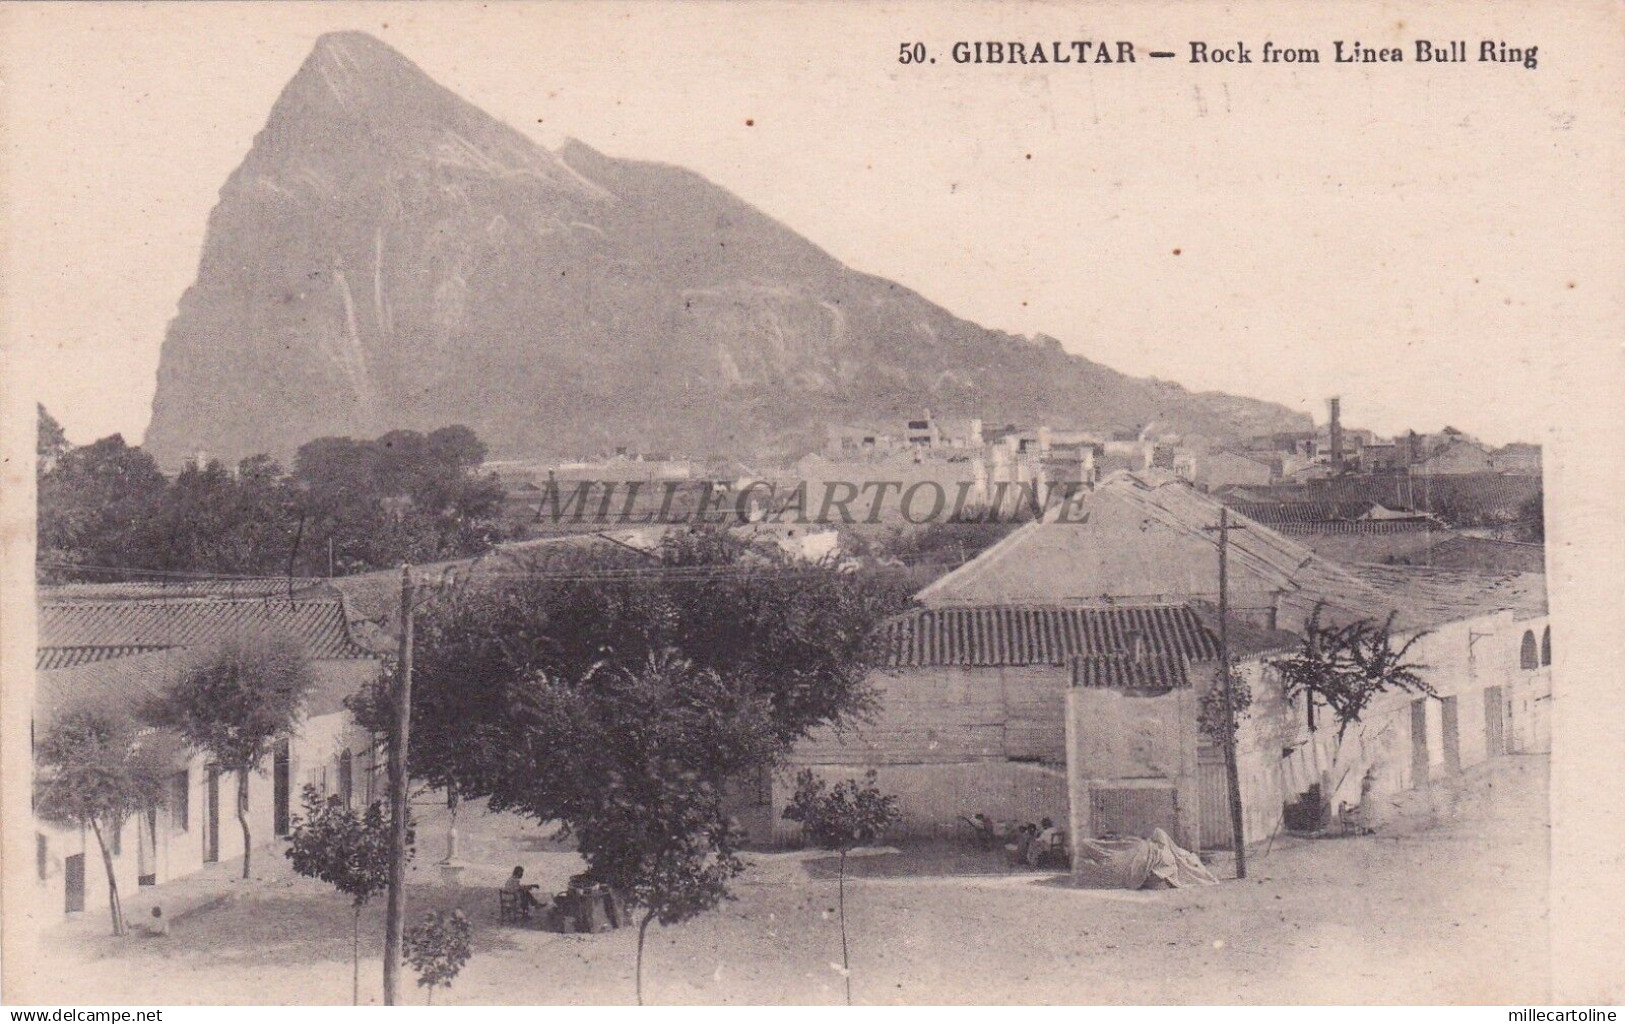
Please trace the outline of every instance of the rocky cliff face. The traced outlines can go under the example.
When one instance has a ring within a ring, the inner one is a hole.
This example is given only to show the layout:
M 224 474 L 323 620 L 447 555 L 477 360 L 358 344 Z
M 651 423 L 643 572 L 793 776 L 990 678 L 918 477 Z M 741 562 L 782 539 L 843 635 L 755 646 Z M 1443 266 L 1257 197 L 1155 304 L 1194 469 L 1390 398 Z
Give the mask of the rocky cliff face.
M 171 466 L 198 448 L 229 459 L 267 450 L 283 458 L 312 437 L 467 423 L 501 455 L 592 451 L 623 444 L 701 453 L 791 452 L 818 444 L 825 423 L 911 413 L 925 406 L 942 415 L 981 414 L 989 423 L 1047 421 L 1101 428 L 1157 423 L 1218 436 L 1297 428 L 1308 421 L 1278 406 L 1132 378 L 1064 352 L 1052 338 L 1024 339 L 967 323 L 892 282 L 852 272 L 800 236 L 698 176 L 677 168 L 608 158 L 576 142 L 551 153 L 432 82 L 400 54 L 365 34 L 325 35 L 284 91 L 211 215 L 197 280 L 183 297 L 164 344 L 146 447 Z

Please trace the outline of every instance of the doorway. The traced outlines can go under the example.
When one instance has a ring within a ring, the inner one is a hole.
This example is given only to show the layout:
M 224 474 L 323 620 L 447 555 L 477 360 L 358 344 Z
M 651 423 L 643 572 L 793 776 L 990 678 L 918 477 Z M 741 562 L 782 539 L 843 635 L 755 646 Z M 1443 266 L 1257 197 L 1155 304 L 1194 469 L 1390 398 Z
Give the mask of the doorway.
M 1442 698 L 1441 706 L 1444 765 L 1447 774 L 1454 774 L 1460 772 L 1461 764 L 1458 705 L 1458 698 L 1454 696 Z
M 1410 709 L 1411 731 L 1411 747 L 1412 787 L 1426 786 L 1430 780 L 1430 764 L 1426 720 L 1426 699 L 1417 699 L 1412 701 Z
M 138 886 L 151 886 L 157 883 L 157 855 L 156 846 L 157 824 L 157 806 L 149 806 L 138 818 Z
M 1486 739 L 1486 755 L 1491 758 L 1505 753 L 1505 720 L 1503 710 L 1502 688 L 1498 686 L 1491 686 L 1484 689 L 1484 704 Z
M 283 739 L 278 745 L 275 751 L 273 761 L 273 831 L 279 838 L 290 833 L 291 767 L 291 758 L 289 742 Z
M 65 891 L 65 913 L 83 912 L 85 908 L 85 855 L 81 853 L 66 857 L 64 861 Z
M 206 773 L 206 791 L 204 825 L 204 863 L 214 863 L 219 861 L 220 841 L 220 775 L 218 767 L 210 765 Z

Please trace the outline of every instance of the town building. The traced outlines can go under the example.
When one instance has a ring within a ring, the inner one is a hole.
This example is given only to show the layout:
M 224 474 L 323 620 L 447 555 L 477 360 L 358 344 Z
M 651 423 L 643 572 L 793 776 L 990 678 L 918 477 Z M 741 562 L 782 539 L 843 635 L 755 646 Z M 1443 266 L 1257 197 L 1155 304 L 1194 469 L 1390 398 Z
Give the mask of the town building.
M 960 449 L 980 449 L 984 443 L 982 420 L 974 417 L 937 418 L 927 408 L 917 417 L 864 424 L 831 425 L 826 432 L 828 453 L 835 456 L 902 450 L 951 448 Z
M 1166 472 L 1154 470 L 1108 477 L 1065 517 L 1028 524 L 916 595 L 922 607 L 892 624 L 885 663 L 873 677 L 883 701 L 874 722 L 840 734 L 818 734 L 794 750 L 793 762 L 833 777 L 875 768 L 900 801 L 907 831 L 920 834 L 952 828 L 958 816 L 975 813 L 1026 820 L 1065 815 L 1090 835 L 1157 824 L 1187 846 L 1216 847 L 1229 842 L 1229 816 L 1219 752 L 1197 734 L 1194 715 L 1201 695 L 1216 677 L 1217 528 L 1224 506 Z M 1330 805 L 1385 799 L 1487 756 L 1544 745 L 1550 694 L 1549 670 L 1520 668 L 1525 635 L 1547 636 L 1544 575 L 1337 564 L 1265 525 L 1231 513 L 1228 546 L 1228 635 L 1255 706 L 1241 741 L 1242 794 L 1248 839 L 1261 840 L 1282 827 L 1286 807 L 1320 785 Z M 1356 621 L 1387 627 L 1398 643 L 1421 635 L 1412 653 L 1437 696 L 1387 692 L 1369 710 L 1351 745 L 1336 742 L 1336 729 L 1308 728 L 1305 708 L 1285 696 L 1273 662 L 1294 650 L 1311 623 L 1344 624 Z M 780 783 L 767 786 L 763 814 L 773 815 L 789 794 Z
M 341 598 L 317 584 L 278 580 L 223 583 L 70 585 L 41 592 L 33 731 L 36 738 L 63 714 L 89 706 L 139 717 L 147 703 L 172 686 L 196 657 L 227 637 L 261 631 L 279 632 L 303 642 L 316 679 L 300 726 L 248 780 L 248 816 L 256 847 L 286 835 L 305 784 L 362 806 L 382 794 L 374 738 L 357 728 L 343 701 L 376 679 L 382 662 L 352 638 Z M 239 777 L 219 771 L 200 754 L 185 751 L 178 756 L 165 802 L 136 814 L 110 842 L 118 885 L 129 919 L 160 897 L 153 887 L 243 854 L 243 837 L 236 818 Z M 35 883 L 42 910 L 71 913 L 106 905 L 106 873 L 93 835 L 36 821 Z
M 1220 449 L 1215 451 L 1182 453 L 1173 467 L 1178 475 L 1203 491 L 1211 491 L 1226 487 L 1243 486 L 1267 486 L 1280 474 L 1280 470 L 1271 464 L 1269 453 L 1243 453 Z
M 1542 450 L 1539 445 L 1515 442 L 1491 452 L 1491 468 L 1499 473 L 1540 476 L 1543 471 Z
M 1412 475 L 1462 475 L 1495 472 L 1491 451 L 1483 445 L 1471 440 L 1454 440 L 1435 449 L 1426 456 L 1409 467 Z

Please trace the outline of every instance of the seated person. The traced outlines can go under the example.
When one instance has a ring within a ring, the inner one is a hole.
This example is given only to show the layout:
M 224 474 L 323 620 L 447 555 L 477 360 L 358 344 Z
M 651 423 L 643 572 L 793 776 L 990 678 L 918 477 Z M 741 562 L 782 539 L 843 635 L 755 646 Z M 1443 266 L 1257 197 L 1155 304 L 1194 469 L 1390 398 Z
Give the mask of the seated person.
M 169 924 L 163 917 L 161 906 L 154 906 L 151 910 L 151 921 L 145 927 L 145 936 L 150 937 L 168 937 L 170 933 Z
M 541 904 L 534 895 L 534 891 L 540 887 L 537 883 L 523 883 L 524 868 L 516 865 L 511 875 L 507 878 L 502 887 L 503 891 L 517 893 L 521 911 L 526 912 L 533 908 L 540 908 Z
M 1026 860 L 1030 866 L 1037 867 L 1043 859 L 1054 851 L 1056 842 L 1062 833 L 1050 817 L 1044 817 L 1040 824 L 1040 829 L 1028 845 Z
M 1015 844 L 1006 844 L 1006 849 L 1010 856 L 1013 863 L 1027 863 L 1032 853 L 1034 844 L 1039 833 L 1039 826 L 1029 822 L 1020 826 L 1015 833 Z

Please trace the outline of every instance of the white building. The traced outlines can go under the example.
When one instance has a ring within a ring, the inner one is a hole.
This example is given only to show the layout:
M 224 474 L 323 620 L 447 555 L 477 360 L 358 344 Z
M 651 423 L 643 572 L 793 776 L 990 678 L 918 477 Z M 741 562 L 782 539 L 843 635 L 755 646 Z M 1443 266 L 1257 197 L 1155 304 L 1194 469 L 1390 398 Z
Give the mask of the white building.
M 309 589 L 290 595 L 237 584 L 238 594 L 175 590 L 152 586 L 66 587 L 42 593 L 33 724 L 36 737 L 63 713 L 91 705 L 138 715 L 143 704 L 172 685 L 193 658 L 213 644 L 235 634 L 264 630 L 286 633 L 304 642 L 316 679 L 301 725 L 249 781 L 248 816 L 257 856 L 275 855 L 269 848 L 289 831 L 289 817 L 298 811 L 300 790 L 308 784 L 362 806 L 379 794 L 380 759 L 375 759 L 373 738 L 357 727 L 342 702 L 377 677 L 381 661 L 351 638 L 340 598 Z M 177 758 L 165 801 L 135 816 L 109 843 L 127 920 L 161 898 L 162 883 L 243 856 L 243 836 L 236 816 L 239 777 L 217 771 L 202 755 L 188 752 Z M 34 875 L 41 921 L 57 913 L 98 912 L 107 906 L 106 874 L 95 835 L 36 821 Z

